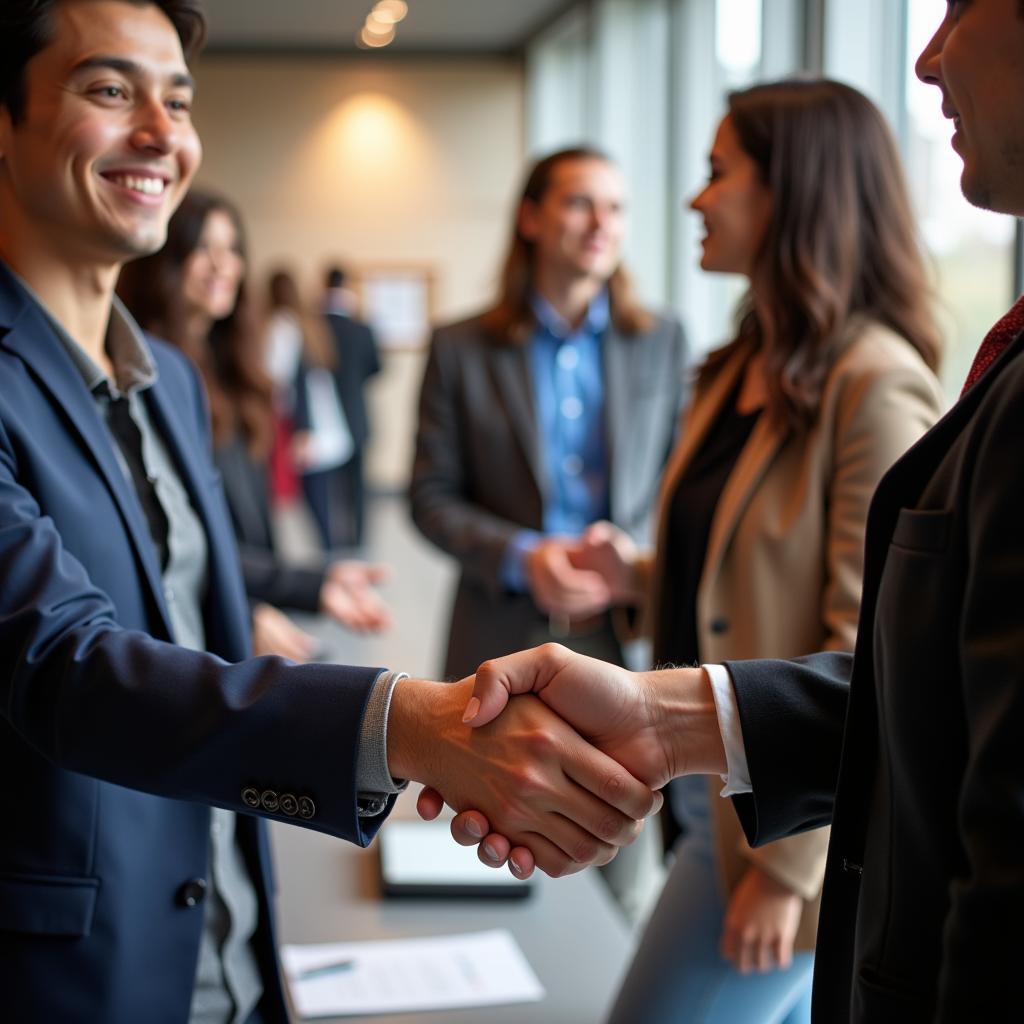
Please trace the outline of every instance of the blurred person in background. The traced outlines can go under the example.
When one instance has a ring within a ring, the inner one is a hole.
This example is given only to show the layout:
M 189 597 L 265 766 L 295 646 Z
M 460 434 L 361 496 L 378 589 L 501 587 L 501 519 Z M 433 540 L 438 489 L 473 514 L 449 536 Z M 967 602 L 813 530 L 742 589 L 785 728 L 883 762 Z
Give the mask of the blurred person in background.
M 324 561 L 312 567 L 285 565 L 276 554 L 267 480 L 273 416 L 270 380 L 264 372 L 263 332 L 246 280 L 247 258 L 244 231 L 237 209 L 223 198 L 193 189 L 169 221 L 167 244 L 157 253 L 127 265 L 119 280 L 118 293 L 140 325 L 176 345 L 191 358 L 201 372 L 209 399 L 216 459 L 241 553 L 246 590 L 252 604 L 254 654 L 278 654 L 301 662 L 313 656 L 317 642 L 280 611 L 280 607 L 326 614 L 352 630 L 379 630 L 389 625 L 389 614 L 373 586 L 387 577 L 386 568 L 353 561 Z
M 323 549 L 328 552 L 346 544 L 343 468 L 355 453 L 355 443 L 335 377 L 338 364 L 338 353 L 323 317 L 309 309 L 302 299 L 296 280 L 290 270 L 278 269 L 270 274 L 267 289 L 268 311 L 267 338 L 269 362 L 279 382 L 286 383 L 286 369 L 293 373 L 290 411 L 294 432 L 291 449 L 294 467 L 299 475 L 308 507 L 313 516 Z
M 371 326 L 355 318 L 352 292 L 346 287 L 346 274 L 339 266 L 328 268 L 325 277 L 325 317 L 335 345 L 335 358 L 332 370 L 336 386 L 350 431 L 353 447 L 351 455 L 336 471 L 341 494 L 341 508 L 334 513 L 341 516 L 342 543 L 348 546 L 361 546 L 365 537 L 366 506 L 364 453 L 372 432 L 365 398 L 366 382 L 381 370 L 377 341 Z
M 531 168 L 517 208 L 497 305 L 480 316 L 435 331 L 423 382 L 411 493 L 412 518 L 424 536 L 458 561 L 461 572 L 452 612 L 444 675 L 457 678 L 474 669 L 485 659 L 556 639 L 580 652 L 622 665 L 622 625 L 611 612 L 612 596 L 602 576 L 572 563 L 583 533 L 594 521 L 610 520 L 641 544 L 649 541 L 653 507 L 686 394 L 687 346 L 678 320 L 650 312 L 639 303 L 621 261 L 626 225 L 626 181 L 608 156 L 588 147 L 554 152 Z M 611 865 L 611 886 L 629 916 L 637 916 L 657 869 L 657 839 L 649 829 L 641 843 Z

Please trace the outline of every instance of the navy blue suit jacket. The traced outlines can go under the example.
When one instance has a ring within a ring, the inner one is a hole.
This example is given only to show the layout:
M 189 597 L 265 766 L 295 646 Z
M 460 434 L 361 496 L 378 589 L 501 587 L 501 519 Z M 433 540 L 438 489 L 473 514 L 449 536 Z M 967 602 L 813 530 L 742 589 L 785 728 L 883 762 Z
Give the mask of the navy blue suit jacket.
M 153 342 L 160 381 L 144 396 L 207 533 L 210 571 L 203 609 L 209 654 L 174 647 L 155 551 L 140 506 L 121 470 L 95 402 L 59 339 L 8 271 L 0 264 L 0 776 L 6 779 L 0 854 L 0 988 L 5 1019 L 24 1021 L 182 1022 L 187 1020 L 203 919 L 203 905 L 188 906 L 181 887 L 208 874 L 209 804 L 289 820 L 365 845 L 382 819 L 359 819 L 354 788 L 358 738 L 365 703 L 379 670 L 291 665 L 278 659 L 249 659 L 248 615 L 235 544 L 217 476 L 210 459 L 205 407 L 198 377 L 180 353 Z M 262 821 L 243 813 L 238 834 L 260 894 L 262 915 L 257 943 L 267 990 L 264 1004 L 271 1020 L 284 1016 L 272 937 L 268 849 Z M 267 791 L 296 796 L 291 817 L 246 804 Z

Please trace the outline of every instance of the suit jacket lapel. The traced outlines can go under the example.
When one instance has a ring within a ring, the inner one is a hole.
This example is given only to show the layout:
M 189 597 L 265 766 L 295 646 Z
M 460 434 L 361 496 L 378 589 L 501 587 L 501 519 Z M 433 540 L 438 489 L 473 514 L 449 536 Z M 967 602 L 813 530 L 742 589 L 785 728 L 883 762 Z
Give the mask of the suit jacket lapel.
M 602 342 L 605 401 L 605 420 L 609 461 L 609 495 L 610 513 L 612 521 L 621 521 L 625 516 L 629 501 L 631 454 L 634 450 L 633 437 L 633 425 L 638 422 L 635 409 L 632 405 L 631 382 L 631 370 L 635 368 L 636 346 L 617 332 L 614 325 L 609 325 Z
M 532 385 L 526 349 L 520 345 L 503 344 L 493 346 L 492 368 L 499 391 L 503 395 L 512 427 L 519 440 L 538 489 L 543 499 L 547 493 L 546 476 L 537 423 Z
M 115 499 L 133 548 L 168 636 L 172 635 L 155 548 L 139 502 L 125 476 L 117 459 L 112 440 L 80 373 L 42 312 L 7 279 L 0 281 L 0 324 L 6 319 L 11 328 L 0 342 L 22 359 L 32 370 L 40 387 L 63 412 L 70 427 L 76 434 Z

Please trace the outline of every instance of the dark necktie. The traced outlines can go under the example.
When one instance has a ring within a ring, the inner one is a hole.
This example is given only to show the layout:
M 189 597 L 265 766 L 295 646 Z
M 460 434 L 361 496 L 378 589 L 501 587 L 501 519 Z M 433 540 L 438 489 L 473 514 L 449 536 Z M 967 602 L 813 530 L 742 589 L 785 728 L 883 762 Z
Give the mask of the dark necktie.
M 143 457 L 142 435 L 130 412 L 128 399 L 124 397 L 113 397 L 105 383 L 108 410 L 107 421 L 112 434 L 117 442 L 129 471 L 133 485 L 146 520 L 156 549 L 162 570 L 166 570 L 169 558 L 169 546 L 168 541 L 169 525 L 167 516 L 156 492 L 154 481 L 148 476 Z
M 974 359 L 961 394 L 961 398 L 978 381 L 1003 352 L 1024 330 L 1024 296 L 1021 296 L 1007 314 L 994 325 L 984 339 Z

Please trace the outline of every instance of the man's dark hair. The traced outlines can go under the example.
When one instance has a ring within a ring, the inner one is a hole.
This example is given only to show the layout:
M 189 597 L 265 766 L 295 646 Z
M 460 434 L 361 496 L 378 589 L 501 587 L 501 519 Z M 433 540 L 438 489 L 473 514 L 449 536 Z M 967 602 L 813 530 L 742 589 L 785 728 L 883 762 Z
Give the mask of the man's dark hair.
M 5 106 L 16 123 L 25 114 L 25 70 L 28 62 L 51 42 L 52 32 L 51 15 L 56 5 L 74 0 L 3 0 L 0 4 L 0 105 Z M 201 48 L 206 38 L 207 24 L 202 0 L 121 0 L 141 6 L 155 5 L 168 17 L 178 34 L 186 60 L 190 60 Z
M 334 289 L 343 287 L 347 276 L 344 270 L 338 266 L 332 266 L 327 269 L 325 276 L 325 284 L 327 289 Z

